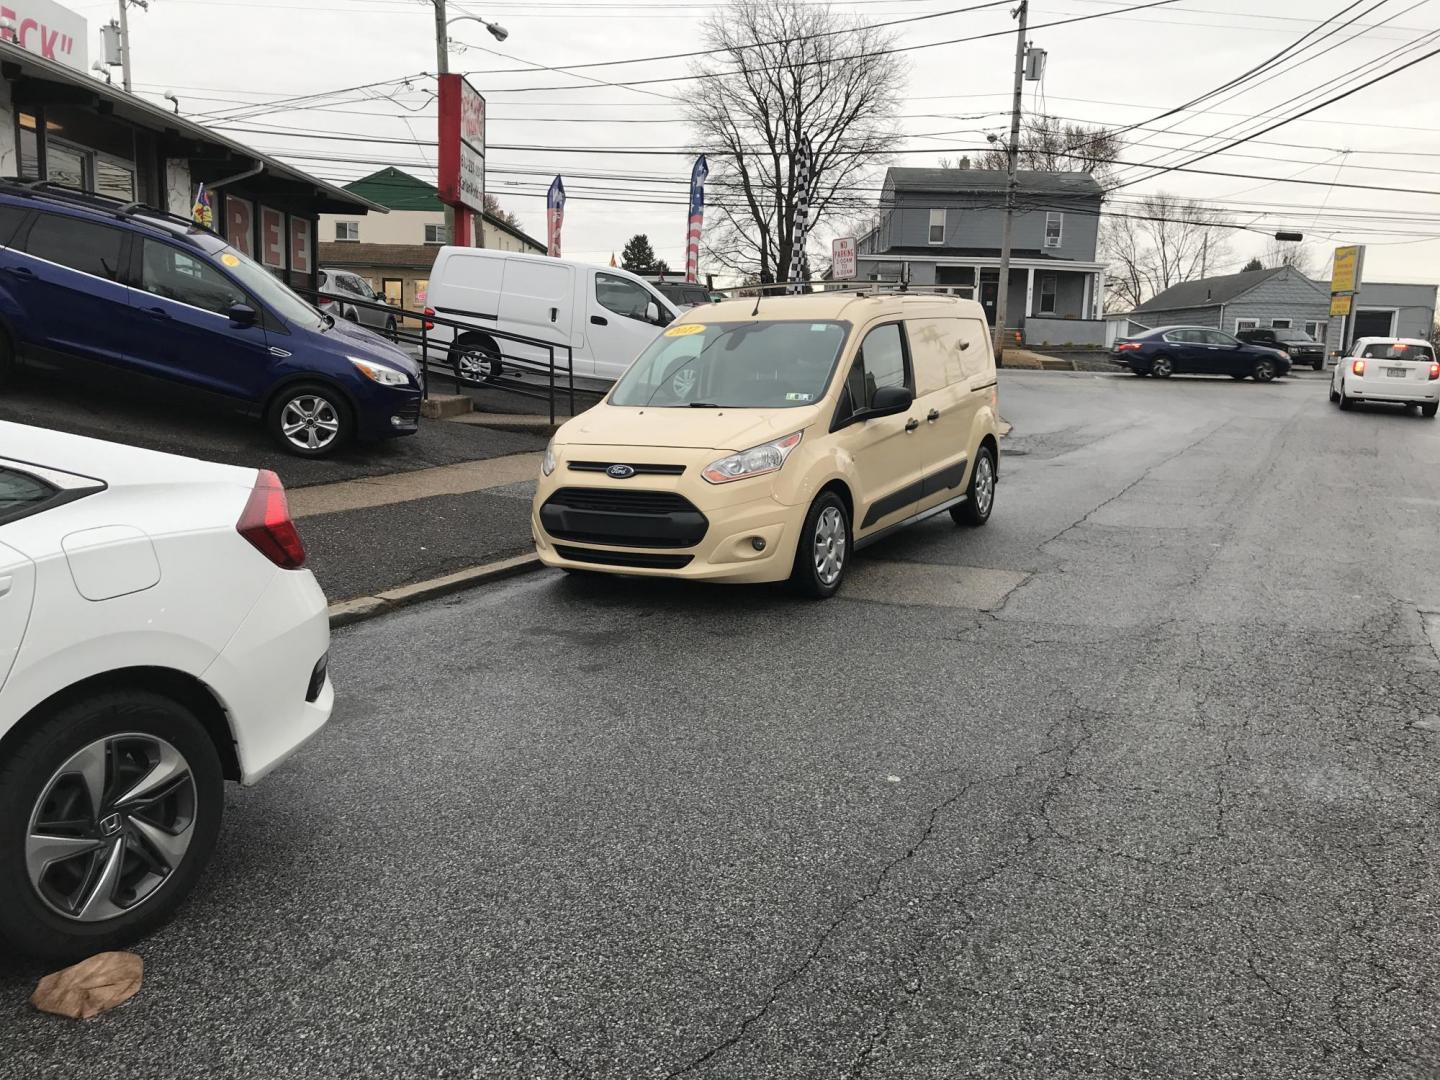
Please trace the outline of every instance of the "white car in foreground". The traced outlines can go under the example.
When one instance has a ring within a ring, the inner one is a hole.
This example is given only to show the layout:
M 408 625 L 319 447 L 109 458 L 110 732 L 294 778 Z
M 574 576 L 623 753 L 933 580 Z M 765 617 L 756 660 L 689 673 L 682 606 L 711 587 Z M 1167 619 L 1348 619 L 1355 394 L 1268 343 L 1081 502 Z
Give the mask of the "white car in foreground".
M 1340 358 L 1332 375 L 1329 398 L 1343 410 L 1349 410 L 1358 402 L 1377 402 L 1415 406 L 1424 417 L 1433 418 L 1440 409 L 1440 368 L 1432 345 L 1424 340 L 1370 337 L 1358 339 L 1352 346 L 1349 354 Z
M 329 631 L 326 599 L 304 563 L 305 551 L 288 513 L 283 489 L 273 473 L 208 463 L 15 424 L 0 423 L 0 948 L 57 958 L 92 954 L 132 939 L 160 922 L 196 882 L 217 840 L 226 778 L 252 785 L 320 730 L 330 716 L 334 695 L 327 674 Z

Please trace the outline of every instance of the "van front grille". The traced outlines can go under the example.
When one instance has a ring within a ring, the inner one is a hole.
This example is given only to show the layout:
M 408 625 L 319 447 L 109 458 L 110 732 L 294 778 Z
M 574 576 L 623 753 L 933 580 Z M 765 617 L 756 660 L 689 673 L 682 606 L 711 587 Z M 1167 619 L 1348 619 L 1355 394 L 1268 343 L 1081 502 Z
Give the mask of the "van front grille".
M 708 529 L 708 519 L 688 500 L 676 493 L 625 489 L 603 489 L 567 487 L 553 493 L 540 509 L 540 520 L 547 533 L 556 539 L 639 547 L 690 547 L 702 541 Z

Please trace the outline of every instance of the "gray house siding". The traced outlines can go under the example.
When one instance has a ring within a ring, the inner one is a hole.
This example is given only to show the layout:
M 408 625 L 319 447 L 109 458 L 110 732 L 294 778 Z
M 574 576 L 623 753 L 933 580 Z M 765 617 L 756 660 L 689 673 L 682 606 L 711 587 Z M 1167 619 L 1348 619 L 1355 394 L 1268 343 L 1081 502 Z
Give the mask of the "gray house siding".
M 1354 303 L 1356 312 L 1395 310 L 1393 321 L 1395 336 L 1429 340 L 1433 332 L 1436 302 L 1436 286 L 1423 285 L 1374 283 L 1364 284 Z
M 1307 322 L 1321 323 L 1325 328 L 1322 337 L 1329 350 L 1339 347 L 1339 327 L 1330 325 L 1328 292 L 1302 275 L 1293 272 L 1272 278 L 1226 305 L 1224 331 L 1236 333 L 1238 319 L 1253 319 L 1259 327 L 1271 327 L 1276 319 L 1290 319 L 1292 329 L 1305 330 Z
M 1221 309 L 1219 305 L 1206 307 L 1159 310 L 1148 310 L 1135 313 L 1134 318 L 1153 328 L 1180 325 L 1205 327 L 1220 330 Z
M 999 249 L 1002 243 L 1004 215 L 993 201 L 977 195 L 945 195 L 901 192 L 896 205 L 878 230 L 872 254 L 896 247 L 917 248 Z M 1098 239 L 1100 199 L 1083 202 L 1072 200 L 1052 212 L 1061 216 L 1061 245 L 1056 248 L 1044 248 L 1047 211 L 1025 211 L 1015 215 L 1012 245 L 1016 250 L 1040 250 L 1047 256 L 1062 260 L 1095 261 Z M 944 244 L 931 244 L 929 238 L 931 210 L 945 210 Z

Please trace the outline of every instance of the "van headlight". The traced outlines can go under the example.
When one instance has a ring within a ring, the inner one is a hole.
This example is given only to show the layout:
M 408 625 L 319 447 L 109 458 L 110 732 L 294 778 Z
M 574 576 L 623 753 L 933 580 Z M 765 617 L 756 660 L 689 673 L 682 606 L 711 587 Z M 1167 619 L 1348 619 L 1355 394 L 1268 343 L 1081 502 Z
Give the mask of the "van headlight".
M 552 474 L 556 467 L 555 445 L 553 438 L 547 445 L 543 456 L 541 465 L 543 476 L 548 476 Z
M 398 387 L 410 386 L 411 381 L 407 374 L 383 364 L 353 356 L 346 357 L 363 376 L 383 386 Z
M 702 471 L 703 478 L 713 484 L 720 484 L 778 471 L 801 440 L 804 432 L 797 432 L 713 462 Z

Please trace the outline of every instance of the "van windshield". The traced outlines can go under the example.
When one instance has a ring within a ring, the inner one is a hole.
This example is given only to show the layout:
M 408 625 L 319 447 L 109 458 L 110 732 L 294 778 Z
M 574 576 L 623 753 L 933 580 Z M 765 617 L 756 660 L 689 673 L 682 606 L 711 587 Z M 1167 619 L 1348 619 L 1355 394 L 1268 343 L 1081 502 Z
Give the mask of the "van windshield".
M 609 400 L 615 406 L 759 408 L 796 408 L 813 404 L 824 396 L 851 325 L 844 321 L 766 321 L 676 325 L 661 333 L 618 381 Z

